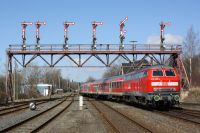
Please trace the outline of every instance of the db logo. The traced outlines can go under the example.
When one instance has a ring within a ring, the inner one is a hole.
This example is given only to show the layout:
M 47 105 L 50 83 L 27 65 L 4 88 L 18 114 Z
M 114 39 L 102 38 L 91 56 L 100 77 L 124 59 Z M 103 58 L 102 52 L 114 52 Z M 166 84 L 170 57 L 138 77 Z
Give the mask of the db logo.
M 168 85 L 167 82 L 162 82 L 163 86 L 167 86 Z

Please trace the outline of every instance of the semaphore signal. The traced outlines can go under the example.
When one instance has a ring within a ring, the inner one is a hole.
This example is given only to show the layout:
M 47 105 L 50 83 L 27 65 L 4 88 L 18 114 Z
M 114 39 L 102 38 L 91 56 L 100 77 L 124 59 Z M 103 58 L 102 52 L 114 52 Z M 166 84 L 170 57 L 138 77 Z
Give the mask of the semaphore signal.
M 161 49 L 164 49 L 164 46 L 163 46 L 165 38 L 164 37 L 164 30 L 165 26 L 170 26 L 171 24 L 171 22 L 161 22 L 160 25 L 160 35 L 161 45 Z
M 40 38 L 39 33 L 39 29 L 41 26 L 42 25 L 46 25 L 46 22 L 41 22 L 37 21 L 36 23 L 35 21 L 36 29 L 36 50 L 39 50 L 40 48 L 40 43 L 39 45 Z
M 30 22 L 25 22 L 25 21 L 21 23 L 22 27 L 22 49 L 25 50 L 26 48 L 26 43 L 25 45 L 26 39 L 26 28 L 28 25 L 32 25 L 34 23 Z
M 123 50 L 124 49 L 124 45 L 123 42 L 125 38 L 125 36 L 126 30 L 122 29 L 125 27 L 125 23 L 128 19 L 128 17 L 125 18 L 125 19 L 120 22 L 120 48 L 118 49 Z
M 64 24 L 64 45 L 63 46 L 64 50 L 67 50 L 68 48 L 68 43 L 67 42 L 69 38 L 68 37 L 68 27 L 71 25 L 75 25 L 75 22 L 69 22 L 65 21 Z
M 92 46 L 92 50 L 95 50 L 96 48 L 96 39 L 97 41 L 96 34 L 96 30 L 97 26 L 102 25 L 103 25 L 103 22 L 98 22 L 94 21 L 93 23 L 92 21 L 93 34 L 92 39 L 93 37 L 93 39 L 92 43 L 93 41 Z

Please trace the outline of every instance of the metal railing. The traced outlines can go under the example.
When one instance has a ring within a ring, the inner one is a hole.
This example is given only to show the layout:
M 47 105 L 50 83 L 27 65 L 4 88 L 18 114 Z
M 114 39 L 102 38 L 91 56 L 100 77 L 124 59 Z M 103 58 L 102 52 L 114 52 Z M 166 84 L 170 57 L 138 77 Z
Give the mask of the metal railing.
M 119 49 L 120 44 L 97 44 L 97 46 L 95 50 L 93 50 L 93 51 L 181 51 L 182 49 L 181 45 L 173 44 L 166 44 L 165 43 L 164 48 L 161 48 L 160 44 L 125 44 L 123 49 Z M 23 51 L 21 50 L 28 51 L 34 51 L 38 50 L 43 51 L 92 51 L 92 50 L 92 49 L 90 44 L 73 44 L 69 45 L 68 49 L 67 50 L 63 48 L 63 44 L 46 44 L 40 45 L 39 49 L 36 49 L 36 45 L 32 45 L 34 44 L 30 45 L 26 45 L 26 47 L 24 50 L 21 45 L 9 45 L 8 51 Z

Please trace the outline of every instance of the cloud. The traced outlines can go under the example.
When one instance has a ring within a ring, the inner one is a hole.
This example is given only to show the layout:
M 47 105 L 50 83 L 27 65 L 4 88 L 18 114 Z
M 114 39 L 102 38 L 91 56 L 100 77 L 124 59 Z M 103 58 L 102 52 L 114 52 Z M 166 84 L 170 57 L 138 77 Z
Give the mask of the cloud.
M 183 37 L 179 35 L 165 34 L 165 39 L 164 43 L 167 44 L 182 44 L 183 40 Z M 147 39 L 147 42 L 145 43 L 152 44 L 160 44 L 160 36 L 155 36 L 157 35 L 153 36 L 149 36 Z

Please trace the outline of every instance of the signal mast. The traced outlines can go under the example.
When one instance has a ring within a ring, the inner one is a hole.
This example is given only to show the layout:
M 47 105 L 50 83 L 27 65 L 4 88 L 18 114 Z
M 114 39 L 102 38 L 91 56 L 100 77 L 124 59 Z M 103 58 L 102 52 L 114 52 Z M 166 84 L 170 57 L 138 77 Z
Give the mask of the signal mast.
M 168 23 L 162 22 L 160 24 L 160 33 L 161 47 L 160 45 L 162 51 L 164 48 L 164 39 L 165 41 L 164 34 L 164 30 L 165 26 L 170 26 L 171 24 L 171 22 L 166 22 Z
M 30 22 L 25 22 L 25 21 L 21 23 L 22 27 L 22 50 L 25 50 L 26 48 L 26 28 L 28 25 L 32 25 L 34 23 Z
M 93 38 L 92 44 L 92 48 L 91 46 L 92 50 L 96 50 L 96 39 L 97 41 L 96 34 L 96 30 L 97 26 L 102 25 L 103 25 L 103 22 L 98 22 L 94 21 L 93 23 L 92 21 L 93 34 L 92 38 Z
M 39 45 L 40 38 L 39 33 L 39 29 L 41 26 L 42 25 L 46 25 L 46 22 L 41 22 L 37 21 L 36 23 L 35 21 L 36 29 L 36 50 L 39 50 L 40 48 L 40 43 Z
M 120 45 L 119 49 L 122 50 L 124 49 L 124 45 L 123 42 L 125 38 L 125 36 L 126 30 L 123 30 L 124 26 L 125 28 L 125 23 L 128 19 L 128 17 L 125 18 L 125 19 L 120 22 Z
M 71 25 L 75 25 L 75 22 L 69 22 L 65 21 L 64 24 L 64 45 L 63 46 L 64 50 L 67 50 L 68 48 L 68 43 L 67 42 L 69 38 L 68 37 L 68 27 Z

